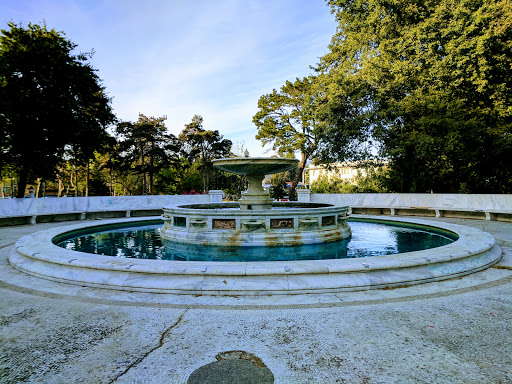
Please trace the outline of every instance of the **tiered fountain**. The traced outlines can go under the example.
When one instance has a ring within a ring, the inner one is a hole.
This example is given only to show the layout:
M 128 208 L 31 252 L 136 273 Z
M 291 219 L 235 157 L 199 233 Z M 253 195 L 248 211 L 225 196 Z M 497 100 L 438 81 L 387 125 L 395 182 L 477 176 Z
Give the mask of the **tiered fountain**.
M 272 246 L 314 244 L 341 240 L 350 237 L 351 233 L 347 221 L 347 208 L 328 204 L 291 202 L 273 202 L 268 193 L 263 190 L 262 181 L 266 175 L 282 172 L 296 167 L 298 160 L 285 158 L 261 158 L 237 157 L 214 160 L 214 166 L 225 171 L 246 176 L 248 188 L 237 203 L 190 204 L 165 207 L 163 217 L 165 222 L 161 234 L 163 239 L 175 242 L 209 245 L 250 246 Z
M 501 257 L 501 250 L 491 235 L 472 228 L 446 223 L 414 219 L 366 217 L 365 220 L 436 231 L 457 240 L 445 246 L 412 252 L 370 257 L 334 258 L 307 260 L 297 258 L 280 261 L 226 261 L 221 260 L 230 250 L 219 245 L 242 246 L 235 249 L 251 252 L 267 249 L 262 247 L 246 248 L 252 246 L 300 245 L 286 249 L 309 252 L 317 246 L 302 245 L 335 241 L 349 237 L 351 233 L 347 223 L 347 208 L 325 204 L 293 202 L 272 202 L 261 186 L 263 175 L 284 171 L 296 165 L 296 160 L 270 158 L 234 158 L 215 161 L 215 167 L 247 176 L 250 186 L 238 203 L 185 204 L 164 208 L 164 224 L 160 234 L 172 244 L 191 245 L 200 251 L 198 244 L 213 245 L 209 249 L 217 253 L 216 261 L 177 261 L 122 258 L 69 250 L 55 245 L 63 240 L 81 235 L 154 222 L 155 218 L 133 218 L 122 220 L 108 220 L 101 223 L 84 223 L 37 232 L 20 238 L 10 252 L 9 261 L 15 268 L 35 276 L 66 283 L 121 290 L 201 295 L 253 295 L 329 293 L 410 285 L 458 277 L 481 270 L 497 262 Z

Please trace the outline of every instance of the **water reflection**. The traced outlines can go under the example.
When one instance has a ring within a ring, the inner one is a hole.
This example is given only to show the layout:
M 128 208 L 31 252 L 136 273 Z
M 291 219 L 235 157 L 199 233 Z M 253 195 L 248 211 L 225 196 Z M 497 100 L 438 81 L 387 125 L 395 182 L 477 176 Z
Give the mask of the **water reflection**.
M 266 261 L 313 260 L 352 258 L 383 255 L 407 252 L 437 247 L 451 243 L 452 239 L 446 236 L 422 230 L 376 223 L 357 222 L 351 221 L 352 235 L 351 239 L 330 243 L 298 246 L 276 247 L 232 247 L 191 245 L 166 241 L 163 245 L 159 235 L 161 224 L 120 229 L 94 233 L 77 237 L 63 241 L 57 244 L 63 248 L 97 254 L 128 258 L 192 261 Z

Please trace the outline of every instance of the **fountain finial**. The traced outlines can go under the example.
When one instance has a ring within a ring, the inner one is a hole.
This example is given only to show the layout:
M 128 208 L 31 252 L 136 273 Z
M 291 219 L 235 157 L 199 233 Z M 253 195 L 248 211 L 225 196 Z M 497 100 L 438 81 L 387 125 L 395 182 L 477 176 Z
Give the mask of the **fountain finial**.
M 244 157 L 249 157 L 250 156 L 248 151 L 246 148 L 244 152 Z

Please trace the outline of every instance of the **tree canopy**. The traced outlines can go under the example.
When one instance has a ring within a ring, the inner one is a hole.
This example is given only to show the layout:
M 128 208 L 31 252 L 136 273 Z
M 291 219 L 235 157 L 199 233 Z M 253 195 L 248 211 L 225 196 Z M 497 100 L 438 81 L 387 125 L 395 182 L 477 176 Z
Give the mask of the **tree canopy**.
M 116 132 L 120 136 L 125 168 L 130 169 L 141 176 L 141 190 L 142 194 L 153 194 L 155 174 L 161 169 L 167 165 L 177 162 L 180 146 L 175 136 L 167 133 L 167 129 L 164 123 L 167 117 L 148 117 L 140 113 L 137 122 L 122 122 L 117 125 Z
M 274 149 L 282 156 L 291 155 L 299 151 L 301 160 L 289 191 L 289 195 L 293 197 L 296 186 L 300 181 L 307 161 L 316 154 L 320 143 L 322 123 L 316 120 L 316 109 L 319 97 L 318 89 L 315 83 L 317 78 L 310 77 L 301 79 L 297 78 L 295 82 L 288 81 L 280 88 L 279 92 L 274 89 L 272 93 L 261 96 L 258 102 L 258 112 L 253 116 L 253 121 L 258 129 L 256 137 L 265 144 L 272 144 Z
M 343 137 L 355 127 L 365 137 L 377 144 L 372 153 L 390 161 L 389 189 L 401 192 L 483 192 L 512 193 L 512 4 L 506 0 L 415 0 L 406 2 L 369 0 L 333 0 L 328 2 L 338 22 L 338 28 L 329 48 L 330 52 L 321 59 L 318 68 L 326 82 L 327 94 L 322 109 L 323 115 L 331 124 L 326 125 L 327 143 L 319 157 L 330 160 L 346 160 Z
M 192 119 L 191 123 L 185 125 L 184 130 L 180 133 L 179 138 L 183 144 L 183 152 L 190 162 L 195 159 L 200 160 L 199 168 L 203 176 L 203 193 L 208 192 L 210 183 L 210 174 L 213 170 L 213 164 L 211 160 L 217 158 L 229 156 L 231 150 L 232 142 L 226 139 L 217 131 L 205 130 L 203 127 L 203 118 L 198 115 L 194 115 Z
M 18 197 L 22 197 L 27 183 L 35 178 L 50 178 L 54 176 L 57 164 L 63 160 L 65 150 L 72 148 L 74 153 L 81 158 L 91 158 L 94 150 L 106 135 L 104 129 L 116 119 L 110 108 L 110 101 L 95 71 L 87 61 L 92 57 L 92 53 L 72 53 L 77 46 L 65 38 L 64 33 L 46 29 L 46 25 L 29 24 L 25 27 L 9 22 L 10 30 L 0 30 L 0 156 L 1 166 L 9 165 L 15 168 L 19 174 L 18 189 Z

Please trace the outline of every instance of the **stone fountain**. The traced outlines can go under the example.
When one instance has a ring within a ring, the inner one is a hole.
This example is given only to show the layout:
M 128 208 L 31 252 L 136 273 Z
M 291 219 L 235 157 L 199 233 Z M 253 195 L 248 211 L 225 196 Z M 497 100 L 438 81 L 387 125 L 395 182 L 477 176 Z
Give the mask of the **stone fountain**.
M 131 223 L 140 225 L 142 221 L 151 222 L 155 219 L 130 218 L 120 223 L 116 220 L 106 221 L 101 224 L 84 223 L 41 231 L 22 237 L 10 251 L 9 263 L 19 270 L 35 276 L 61 282 L 93 287 L 133 291 L 185 294 L 194 295 L 194 299 L 206 295 L 253 295 L 335 293 L 363 290 L 417 284 L 460 277 L 486 268 L 500 260 L 501 250 L 491 235 L 472 228 L 447 223 L 435 222 L 435 229 L 444 233 L 450 233 L 459 240 L 446 246 L 401 254 L 347 259 L 303 260 L 243 262 L 191 261 L 168 261 L 140 259 L 127 259 L 75 251 L 59 247 L 54 244 L 67 237 L 74 237 L 77 233 L 103 232 L 108 227 L 121 228 Z M 272 202 L 268 206 L 268 197 L 260 188 L 257 180 L 252 182 L 240 203 L 183 204 L 164 207 L 162 237 L 173 245 L 185 247 L 186 243 L 219 246 L 262 246 L 299 245 L 335 241 L 349 237 L 351 233 L 347 223 L 347 207 L 326 204 L 291 202 Z M 279 171 L 293 163 L 293 160 L 236 158 L 219 160 L 216 165 L 249 175 L 248 179 L 260 179 L 261 175 Z M 431 227 L 433 221 L 399 218 L 388 219 L 393 225 Z M 220 255 L 231 251 L 226 247 L 217 247 Z M 383 220 L 377 216 L 365 218 L 372 221 Z
M 237 202 L 198 204 L 187 204 L 163 207 L 164 225 L 160 233 L 164 240 L 175 242 L 207 245 L 240 246 L 274 246 L 310 244 L 337 241 L 350 237 L 351 232 L 347 222 L 348 207 L 342 207 L 329 204 L 290 202 L 274 202 L 261 186 L 265 175 L 282 172 L 296 167 L 299 160 L 286 158 L 242 157 L 213 160 L 214 166 L 225 171 L 246 176 L 248 183 L 248 190 L 242 193 L 242 198 Z
M 252 210 L 271 209 L 273 201 L 268 193 L 263 190 L 262 183 L 265 175 L 279 173 L 295 168 L 298 162 L 298 159 L 282 158 L 261 158 L 238 157 L 236 158 L 229 158 L 213 160 L 214 167 L 232 173 L 240 175 L 245 175 L 248 183 L 248 190 L 242 193 L 242 197 L 239 201 L 240 210 Z

